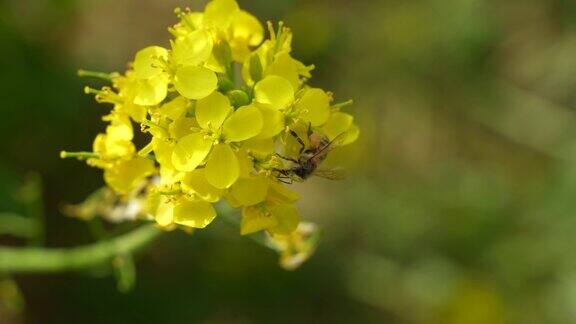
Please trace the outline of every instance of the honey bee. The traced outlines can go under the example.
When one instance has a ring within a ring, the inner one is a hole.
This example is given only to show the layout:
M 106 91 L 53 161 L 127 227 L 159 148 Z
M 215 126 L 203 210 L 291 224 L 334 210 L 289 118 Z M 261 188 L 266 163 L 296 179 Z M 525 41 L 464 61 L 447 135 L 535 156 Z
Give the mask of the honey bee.
M 320 169 L 319 166 L 324 161 L 336 142 L 340 137 L 339 135 L 331 141 L 325 136 L 308 131 L 309 143 L 308 148 L 296 132 L 290 129 L 290 134 L 297 140 L 300 146 L 300 150 L 298 158 L 293 158 L 284 156 L 277 154 L 278 157 L 293 163 L 292 167 L 285 169 L 275 169 L 278 173 L 277 179 L 282 182 L 289 184 L 293 183 L 294 181 L 301 182 L 313 175 L 332 180 L 340 180 L 345 178 L 341 169 Z

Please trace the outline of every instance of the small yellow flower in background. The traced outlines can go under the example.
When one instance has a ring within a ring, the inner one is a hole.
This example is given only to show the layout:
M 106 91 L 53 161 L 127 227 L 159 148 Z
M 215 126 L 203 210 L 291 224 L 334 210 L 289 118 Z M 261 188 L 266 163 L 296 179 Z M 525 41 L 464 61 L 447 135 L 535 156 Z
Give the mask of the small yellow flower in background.
M 111 114 L 104 119 L 110 122 L 110 124 L 106 129 L 106 133 L 99 134 L 95 139 L 93 145 L 93 149 L 96 154 L 98 154 L 104 166 L 107 161 L 111 162 L 115 160 L 130 157 L 135 153 L 135 146 L 132 142 L 134 135 L 132 125 L 128 118 L 119 114 Z
M 275 234 L 268 237 L 269 244 L 280 252 L 280 265 L 287 270 L 293 270 L 299 267 L 303 263 L 309 259 L 314 252 L 318 242 L 320 232 L 318 228 L 315 224 L 306 222 L 301 222 L 295 231 L 287 235 Z
M 124 200 L 137 199 L 141 217 L 155 220 L 158 225 L 167 230 L 178 228 L 193 229 L 207 228 L 218 216 L 215 205 L 225 201 L 231 207 L 241 210 L 239 222 L 242 236 L 265 231 L 270 245 L 282 253 L 281 262 L 285 268 L 294 268 L 307 259 L 314 250 L 318 231 L 314 225 L 301 222 L 301 216 L 295 205 L 301 197 L 287 187 L 294 181 L 302 181 L 315 171 L 331 149 L 354 142 L 360 133 L 352 115 L 343 110 L 350 102 L 333 104 L 333 93 L 307 85 L 313 65 L 308 66 L 291 56 L 293 33 L 280 22 L 277 29 L 268 23 L 268 39 L 264 40 L 264 28 L 257 18 L 240 8 L 235 0 L 213 0 L 207 4 L 203 12 L 177 9 L 176 13 L 180 21 L 169 29 L 173 37 L 168 48 L 149 46 L 137 52 L 128 70 L 124 74 L 81 71 L 81 75 L 102 77 L 111 81 L 111 86 L 99 90 L 87 88 L 85 92 L 94 94 L 98 102 L 113 105 L 110 113 L 102 119 L 108 123 L 104 133 L 96 135 L 92 152 L 62 153 L 62 157 L 75 157 L 86 160 L 89 165 L 103 169 L 105 183 Z M 147 135 L 147 144 L 138 148 L 134 142 L 135 128 Z
M 137 53 L 133 66 L 134 70 L 131 76 L 130 84 L 126 86 L 127 92 L 132 93 L 133 103 L 137 105 L 148 106 L 156 105 L 163 101 L 167 94 L 168 81 L 168 77 L 158 65 L 157 61 L 164 59 L 165 60 L 168 54 L 166 49 L 156 46 L 152 46 L 142 50 Z
M 128 160 L 118 160 L 108 167 L 104 169 L 104 178 L 107 184 L 114 190 L 120 194 L 128 194 L 135 188 L 147 177 L 152 175 L 155 171 L 153 162 L 149 159 L 136 156 Z

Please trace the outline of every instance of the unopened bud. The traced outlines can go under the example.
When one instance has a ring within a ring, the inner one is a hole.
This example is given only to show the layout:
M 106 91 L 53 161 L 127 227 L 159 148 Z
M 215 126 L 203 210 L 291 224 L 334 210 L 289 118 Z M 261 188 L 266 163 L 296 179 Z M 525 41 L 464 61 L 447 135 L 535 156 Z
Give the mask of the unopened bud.
M 261 80 L 262 79 L 263 69 L 261 61 L 259 55 L 255 54 L 253 54 L 250 58 L 250 63 L 249 70 L 251 79 L 255 82 L 257 82 Z
M 241 90 L 233 90 L 227 93 L 227 94 L 233 106 L 237 108 L 240 107 L 250 104 L 250 98 L 247 93 Z

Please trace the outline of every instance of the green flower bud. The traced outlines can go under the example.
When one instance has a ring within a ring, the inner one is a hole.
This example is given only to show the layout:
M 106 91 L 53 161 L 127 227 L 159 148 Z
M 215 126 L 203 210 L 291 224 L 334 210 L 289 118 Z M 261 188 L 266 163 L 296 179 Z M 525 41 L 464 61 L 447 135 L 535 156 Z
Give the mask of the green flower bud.
M 250 104 L 250 99 L 249 95 L 245 92 L 241 90 L 233 90 L 229 92 L 228 91 L 227 95 L 232 105 L 237 108 L 240 107 Z
M 263 69 L 260 58 L 255 52 L 250 58 L 250 65 L 249 70 L 251 79 L 256 83 L 262 79 Z

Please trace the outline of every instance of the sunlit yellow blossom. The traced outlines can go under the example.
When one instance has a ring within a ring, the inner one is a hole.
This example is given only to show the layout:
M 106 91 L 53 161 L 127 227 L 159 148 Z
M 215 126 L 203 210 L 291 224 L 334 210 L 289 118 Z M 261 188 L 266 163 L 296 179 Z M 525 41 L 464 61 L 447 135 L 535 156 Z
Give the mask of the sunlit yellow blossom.
M 300 216 L 293 203 L 298 200 L 298 195 L 275 181 L 260 177 L 241 178 L 231 189 L 228 199 L 235 207 L 243 207 L 242 215 L 241 232 L 244 235 L 267 229 L 270 233 L 288 234 L 295 230 L 299 222 Z
M 239 206 L 252 206 L 265 201 L 266 197 L 268 193 L 269 181 L 266 177 L 257 176 L 255 177 L 245 177 L 241 178 L 231 187 L 230 192 L 231 197 L 233 197 L 235 203 Z
M 278 76 L 269 76 L 255 84 L 255 100 L 260 103 L 264 104 L 268 104 L 279 110 L 288 108 L 294 101 L 295 89 L 286 79 Z
M 275 234 L 269 236 L 269 242 L 281 252 L 280 265 L 287 270 L 293 270 L 298 267 L 312 255 L 318 243 L 319 237 L 319 231 L 316 225 L 305 222 L 301 222 L 296 230 L 287 235 Z
M 274 108 L 283 112 L 289 124 L 294 124 L 298 122 L 316 127 L 326 123 L 330 115 L 330 103 L 332 99 L 328 93 L 318 88 L 307 88 L 299 91 L 297 96 L 292 85 L 285 79 L 281 77 L 272 75 L 265 78 L 257 83 L 254 89 L 256 101 Z
M 292 57 L 290 53 L 291 52 L 292 32 L 281 24 L 280 25 L 277 32 L 273 29 L 270 23 L 268 27 L 271 38 L 263 43 L 244 63 L 242 72 L 244 79 L 248 85 L 252 85 L 267 76 L 275 75 L 283 78 L 289 82 L 295 90 L 299 89 L 305 80 L 311 78 L 310 71 L 314 69 L 313 65 L 307 66 Z
M 134 135 L 131 123 L 127 117 L 117 114 L 109 115 L 109 119 L 111 123 L 106 129 L 106 133 L 100 134 L 95 138 L 93 146 L 93 151 L 99 155 L 99 160 L 106 161 L 111 161 L 132 156 L 135 151 L 135 147 L 132 141 Z
M 180 228 L 189 231 L 208 227 L 218 215 L 215 209 L 224 200 L 231 207 L 240 211 L 240 231 L 243 236 L 263 231 L 269 236 L 269 244 L 281 253 L 281 263 L 286 268 L 292 269 L 308 258 L 314 250 L 317 230 L 300 222 L 301 216 L 295 204 L 301 197 L 289 187 L 292 174 L 304 170 L 314 176 L 315 168 L 333 148 L 354 142 L 360 134 L 352 115 L 342 109 L 351 103 L 334 104 L 332 92 L 307 85 L 313 65 L 307 66 L 292 56 L 292 32 L 281 23 L 275 28 L 268 22 L 268 39 L 264 40 L 264 27 L 257 18 L 240 8 L 235 0 L 211 0 L 201 13 L 177 9 L 178 22 L 169 29 L 172 36 L 168 47 L 151 46 L 138 50 L 126 73 L 105 73 L 81 71 L 80 75 L 107 79 L 112 84 L 98 90 L 86 87 L 86 92 L 94 95 L 98 102 L 112 104 L 112 110 L 102 119 L 109 124 L 94 140 L 92 152 L 62 152 L 62 157 L 75 157 L 103 170 L 105 183 L 126 202 L 138 195 L 142 215 L 166 230 Z M 324 152 L 322 158 L 312 159 L 314 150 Z M 134 133 L 140 129 L 143 138 Z
M 213 48 L 213 41 L 210 35 L 206 31 L 200 30 L 195 30 L 187 35 L 177 39 L 172 44 L 172 52 L 169 63 L 174 71 L 174 85 L 177 91 L 183 96 L 189 99 L 201 99 L 211 94 L 217 87 L 218 80 L 215 72 L 203 66 L 210 56 Z
M 144 49 L 138 52 L 135 59 L 133 69 L 133 82 L 128 86 L 132 88 L 133 94 L 133 103 L 138 105 L 149 106 L 158 104 L 167 96 L 168 76 L 159 65 L 160 60 L 166 60 L 168 53 L 166 49 L 156 46 L 152 46 Z
M 242 212 L 241 233 L 243 235 L 251 234 L 263 230 L 267 230 L 272 233 L 287 235 L 295 230 L 300 220 L 300 216 L 296 208 L 290 204 L 276 204 L 265 203 L 257 205 L 245 207 Z
M 348 144 L 354 142 L 358 138 L 359 134 L 359 129 L 353 122 L 354 119 L 352 115 L 345 113 L 340 112 L 336 112 L 331 115 L 322 129 L 328 138 L 332 140 L 339 136 L 341 136 L 339 139 L 339 145 L 343 145 Z
M 258 20 L 252 15 L 245 11 L 240 10 L 233 19 L 228 32 L 228 39 L 232 52 L 233 59 L 238 62 L 243 62 L 250 56 L 250 48 L 258 45 L 262 42 L 264 35 L 264 31 L 262 26 Z
M 174 204 L 171 202 L 169 197 L 160 193 L 157 188 L 152 188 L 148 193 L 147 197 L 146 202 L 145 210 L 150 216 L 154 218 L 158 225 L 167 229 L 173 228 L 174 222 Z
M 240 176 L 239 163 L 234 148 L 234 143 L 244 141 L 256 136 L 261 132 L 263 125 L 263 119 L 260 110 L 253 106 L 246 106 L 233 110 L 227 97 L 217 91 L 208 97 L 198 101 L 196 105 L 196 118 L 200 127 L 200 131 L 181 138 L 176 144 L 172 157 L 172 163 L 177 170 L 191 172 L 206 161 L 206 177 L 209 183 L 220 189 L 229 188 Z
M 107 184 L 118 193 L 122 194 L 126 194 L 133 190 L 137 186 L 147 177 L 153 174 L 155 170 L 153 162 L 147 158 L 135 157 L 128 160 L 119 160 L 104 169 L 104 178 Z
M 214 0 L 207 4 L 203 13 L 199 12 L 193 12 L 181 14 L 182 21 L 176 25 L 171 29 L 172 33 L 178 37 L 182 37 L 199 30 L 210 33 L 212 38 L 220 42 L 225 42 L 231 50 L 231 59 L 237 62 L 243 62 L 251 53 L 250 48 L 258 45 L 262 42 L 264 34 L 264 30 L 262 25 L 257 18 L 245 11 L 240 9 L 236 1 L 232 0 Z M 211 57 L 207 62 L 213 70 L 223 72 L 225 67 L 217 67 L 218 61 Z
M 182 187 L 188 194 L 193 195 L 203 200 L 210 202 L 215 202 L 219 201 L 224 192 L 222 189 L 219 189 L 210 184 L 206 179 L 205 173 L 205 169 L 196 169 L 192 171 L 187 173 L 182 180 Z
M 204 228 L 213 221 L 216 216 L 216 212 L 211 204 L 202 200 L 183 198 L 181 198 L 175 205 L 173 212 L 173 223 L 194 228 Z

